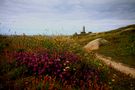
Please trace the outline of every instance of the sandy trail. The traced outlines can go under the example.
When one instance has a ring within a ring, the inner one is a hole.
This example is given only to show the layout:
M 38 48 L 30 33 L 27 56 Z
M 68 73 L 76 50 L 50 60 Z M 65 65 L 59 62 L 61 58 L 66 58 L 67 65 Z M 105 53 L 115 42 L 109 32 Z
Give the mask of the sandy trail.
M 111 65 L 113 68 L 121 72 L 126 74 L 130 74 L 131 77 L 135 78 L 135 68 L 131 68 L 121 63 L 116 62 L 111 60 L 111 58 L 109 57 L 104 56 L 100 54 L 97 53 L 95 54 L 96 58 L 97 58 L 101 60 L 106 64 L 109 66 Z

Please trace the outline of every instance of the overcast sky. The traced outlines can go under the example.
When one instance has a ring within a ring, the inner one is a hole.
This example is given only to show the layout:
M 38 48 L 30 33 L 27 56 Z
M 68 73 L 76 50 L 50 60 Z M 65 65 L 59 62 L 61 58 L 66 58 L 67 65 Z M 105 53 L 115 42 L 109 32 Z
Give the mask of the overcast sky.
M 96 32 L 105 31 L 117 28 L 123 26 L 131 24 L 135 24 L 135 0 L 0 0 L 0 33 L 6 34 L 10 33 L 11 34 L 15 33 L 20 34 L 24 33 L 27 34 L 72 34 L 75 32 L 79 32 L 81 31 L 83 26 L 85 25 L 87 33 L 89 31 Z

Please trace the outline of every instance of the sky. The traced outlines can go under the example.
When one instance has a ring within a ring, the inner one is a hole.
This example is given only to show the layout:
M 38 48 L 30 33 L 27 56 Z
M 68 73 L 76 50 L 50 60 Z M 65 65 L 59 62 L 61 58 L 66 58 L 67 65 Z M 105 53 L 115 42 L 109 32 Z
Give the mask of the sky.
M 81 30 L 82 32 L 82 27 L 85 26 L 86 28 L 86 32 L 99 32 L 106 31 L 114 29 L 131 24 L 135 24 L 135 0 L 0 0 L 0 34 L 22 34 L 24 33 L 29 35 L 38 34 L 45 34 L 49 35 L 56 34 L 64 34 L 68 35 L 77 32 L 78 34 Z

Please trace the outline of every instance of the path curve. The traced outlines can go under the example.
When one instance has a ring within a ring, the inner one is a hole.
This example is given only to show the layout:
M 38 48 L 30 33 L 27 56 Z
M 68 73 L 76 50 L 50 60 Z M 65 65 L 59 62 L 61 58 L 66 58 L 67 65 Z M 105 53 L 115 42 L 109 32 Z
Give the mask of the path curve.
M 113 68 L 119 71 L 128 75 L 129 73 L 131 77 L 135 78 L 135 68 L 131 68 L 121 63 L 116 62 L 111 60 L 111 57 L 107 57 L 97 53 L 95 53 L 96 58 L 100 59 L 102 61 L 109 66 L 111 65 L 112 67 Z

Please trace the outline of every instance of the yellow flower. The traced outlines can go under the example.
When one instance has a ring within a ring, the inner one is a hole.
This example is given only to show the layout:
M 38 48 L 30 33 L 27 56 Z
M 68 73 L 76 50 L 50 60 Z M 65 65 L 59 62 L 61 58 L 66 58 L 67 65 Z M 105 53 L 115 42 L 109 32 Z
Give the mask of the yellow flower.
M 114 80 L 116 79 L 112 79 L 112 82 L 116 81 Z

